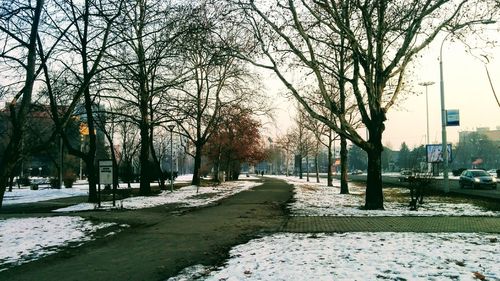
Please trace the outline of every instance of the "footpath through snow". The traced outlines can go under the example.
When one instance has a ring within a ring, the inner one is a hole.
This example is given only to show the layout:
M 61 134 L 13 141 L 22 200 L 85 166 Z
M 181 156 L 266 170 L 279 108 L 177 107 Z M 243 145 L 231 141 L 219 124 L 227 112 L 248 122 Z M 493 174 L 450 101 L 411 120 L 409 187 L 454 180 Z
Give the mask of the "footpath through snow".
M 259 238 L 233 248 L 225 264 L 216 268 L 199 265 L 185 269 L 183 273 L 168 280 L 432 280 L 500 280 L 500 228 L 497 234 L 471 233 L 378 233 L 308 234 L 280 233 Z M 364 186 L 350 185 L 351 195 L 340 195 L 338 188 L 326 187 L 324 182 L 319 184 L 311 183 L 291 177 L 279 177 L 294 185 L 294 199 L 289 208 L 292 216 L 479 216 L 500 217 L 500 212 L 489 211 L 468 202 L 446 202 L 440 198 L 428 197 L 425 204 L 416 212 L 408 210 L 407 202 L 386 202 L 386 211 L 365 211 L 358 208 L 364 201 Z M 52 218 L 6 219 L 0 221 L 0 270 L 6 270 L 10 267 L 51 254 L 66 245 L 76 246 L 92 238 L 93 233 L 113 226 L 108 224 L 95 224 L 73 215 L 71 217 L 63 215 Z M 166 191 L 155 197 L 134 197 L 123 200 L 120 206 L 129 209 L 145 208 L 166 204 L 180 203 L 186 206 L 201 206 L 209 204 L 238 192 L 252 188 L 260 183 L 254 182 L 226 183 L 219 187 L 202 189 L 196 195 L 196 187 L 188 186 L 171 193 Z M 93 204 L 81 204 L 57 210 L 61 214 L 95 208 Z M 9 202 L 25 202 L 17 192 Z M 112 235 L 115 231 L 127 226 L 115 226 L 107 235 Z M 81 190 L 73 192 L 81 196 Z M 408 192 L 399 188 L 397 192 Z

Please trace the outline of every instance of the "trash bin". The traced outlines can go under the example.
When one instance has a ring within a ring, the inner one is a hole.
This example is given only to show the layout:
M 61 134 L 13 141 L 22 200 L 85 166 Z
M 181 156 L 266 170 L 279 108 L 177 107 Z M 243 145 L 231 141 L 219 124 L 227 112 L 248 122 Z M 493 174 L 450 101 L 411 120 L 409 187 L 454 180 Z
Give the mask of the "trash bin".
M 38 190 L 38 184 L 31 184 L 30 187 L 31 190 Z

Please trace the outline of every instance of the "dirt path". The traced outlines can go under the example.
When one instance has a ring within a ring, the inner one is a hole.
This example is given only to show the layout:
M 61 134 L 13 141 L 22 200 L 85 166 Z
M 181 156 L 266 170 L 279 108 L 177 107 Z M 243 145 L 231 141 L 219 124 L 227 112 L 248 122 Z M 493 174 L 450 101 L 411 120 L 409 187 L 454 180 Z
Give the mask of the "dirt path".
M 129 223 L 132 227 L 114 236 L 100 239 L 86 244 L 0 273 L 0 280 L 153 280 L 165 280 L 184 268 L 196 264 L 215 264 L 223 262 L 232 246 L 246 242 L 262 233 L 273 232 L 282 227 L 286 219 L 285 203 L 292 198 L 292 187 L 279 180 L 266 179 L 263 185 L 225 199 L 214 206 L 185 211 L 180 213 L 171 208 L 160 207 L 141 210 L 117 212 L 99 212 L 83 213 L 83 216 L 97 220 Z

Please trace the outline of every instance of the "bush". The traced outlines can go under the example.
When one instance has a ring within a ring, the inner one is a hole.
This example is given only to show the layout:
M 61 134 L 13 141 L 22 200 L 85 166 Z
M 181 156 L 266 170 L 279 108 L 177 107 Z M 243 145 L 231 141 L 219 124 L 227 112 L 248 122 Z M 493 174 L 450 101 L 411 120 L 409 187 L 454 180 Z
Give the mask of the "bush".
M 51 188 L 58 189 L 62 188 L 61 187 L 59 183 L 59 179 L 57 178 L 52 177 L 52 178 L 49 179 Z
M 17 184 L 21 186 L 29 186 L 31 183 L 30 179 L 28 177 L 24 176 L 17 179 Z
M 70 171 L 66 171 L 63 176 L 63 182 L 65 187 L 68 188 L 72 188 L 73 184 L 76 180 L 77 178 L 75 174 L 74 173 Z

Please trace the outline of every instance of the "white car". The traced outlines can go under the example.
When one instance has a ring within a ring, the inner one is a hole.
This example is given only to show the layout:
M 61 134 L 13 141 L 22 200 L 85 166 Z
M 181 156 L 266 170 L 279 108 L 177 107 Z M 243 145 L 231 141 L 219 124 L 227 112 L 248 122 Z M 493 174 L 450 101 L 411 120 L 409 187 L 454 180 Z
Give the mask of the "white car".
M 486 171 L 491 175 L 495 177 L 497 177 L 497 170 L 493 169 Z

